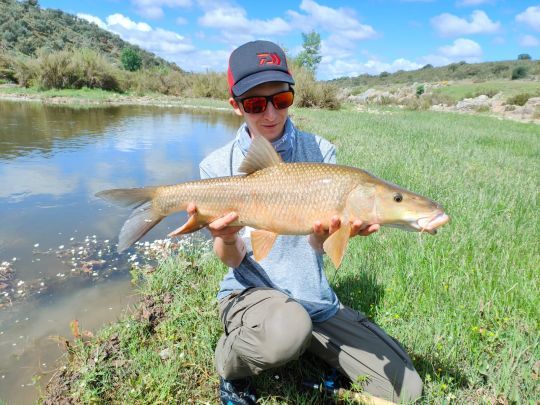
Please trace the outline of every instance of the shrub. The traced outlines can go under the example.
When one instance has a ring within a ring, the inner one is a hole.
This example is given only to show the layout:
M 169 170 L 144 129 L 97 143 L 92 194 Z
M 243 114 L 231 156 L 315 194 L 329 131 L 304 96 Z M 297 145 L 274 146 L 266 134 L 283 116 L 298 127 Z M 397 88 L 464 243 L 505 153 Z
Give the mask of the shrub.
M 16 81 L 20 86 L 27 87 L 34 85 L 37 79 L 39 66 L 36 60 L 26 56 L 22 55 L 13 58 L 12 65 Z
M 531 60 L 531 56 L 528 54 L 519 54 L 517 59 L 520 60 Z
M 72 62 L 75 79 L 71 86 L 75 88 L 80 88 L 84 87 L 93 88 L 99 88 L 105 90 L 111 90 L 116 91 L 120 90 L 119 79 L 118 81 L 119 71 L 107 61 L 103 55 L 89 49 L 82 49 L 73 52 L 73 57 Z
M 521 93 L 507 99 L 505 103 L 513 105 L 521 106 L 525 105 L 529 99 L 530 97 L 531 99 L 532 95 L 528 93 Z
M 142 58 L 136 50 L 132 48 L 123 48 L 120 59 L 123 66 L 125 70 L 130 71 L 137 71 L 141 68 L 142 62 Z
M 229 95 L 228 90 L 227 79 L 225 73 L 207 72 L 204 74 L 193 74 L 189 76 L 189 81 L 191 84 L 191 96 L 196 97 L 201 97 L 221 99 L 228 99 Z
M 524 78 L 527 76 L 527 68 L 524 66 L 519 66 L 515 68 L 514 68 L 512 72 L 511 79 L 514 80 Z
M 16 82 L 17 80 L 15 76 L 15 71 L 12 60 L 13 60 L 13 56 L 3 52 L 0 52 L 0 79 L 4 81 L 12 82 Z
M 418 85 L 416 89 L 416 96 L 418 97 L 425 93 L 425 88 L 423 84 L 419 85 Z
M 341 104 L 338 98 L 338 91 L 337 87 L 331 84 L 318 82 L 315 79 L 313 74 L 305 68 L 293 65 L 293 75 L 296 84 L 295 89 L 295 105 L 299 107 L 315 107 L 329 109 L 339 109 Z

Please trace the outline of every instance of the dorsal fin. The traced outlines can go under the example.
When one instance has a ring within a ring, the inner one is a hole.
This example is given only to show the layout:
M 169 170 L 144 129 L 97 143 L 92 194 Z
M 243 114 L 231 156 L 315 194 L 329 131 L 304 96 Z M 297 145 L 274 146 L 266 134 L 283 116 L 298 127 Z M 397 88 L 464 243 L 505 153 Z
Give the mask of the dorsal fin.
M 239 172 L 249 174 L 262 169 L 282 163 L 282 159 L 274 149 L 270 142 L 262 136 L 254 136 L 247 155 L 239 167 Z

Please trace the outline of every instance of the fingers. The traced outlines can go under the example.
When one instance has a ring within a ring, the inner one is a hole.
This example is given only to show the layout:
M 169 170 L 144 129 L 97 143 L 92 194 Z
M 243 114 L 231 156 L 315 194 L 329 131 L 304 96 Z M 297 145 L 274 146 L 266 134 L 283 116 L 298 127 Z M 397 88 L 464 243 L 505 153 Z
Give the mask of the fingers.
M 238 219 L 238 215 L 236 213 L 232 212 L 231 212 L 222 217 L 215 220 L 208 225 L 209 229 L 215 231 L 222 230 L 227 227 L 233 222 Z
M 351 237 L 354 236 L 358 235 L 363 236 L 368 236 L 375 232 L 376 232 L 380 229 L 380 225 L 378 224 L 364 225 L 362 221 L 360 220 L 355 220 L 352 225 L 351 228 Z
M 336 215 L 332 217 L 330 221 L 329 234 L 331 234 L 337 231 L 341 226 L 341 219 Z
M 189 216 L 195 215 L 197 211 L 196 206 L 192 201 L 191 203 L 189 203 L 186 209 L 187 212 Z

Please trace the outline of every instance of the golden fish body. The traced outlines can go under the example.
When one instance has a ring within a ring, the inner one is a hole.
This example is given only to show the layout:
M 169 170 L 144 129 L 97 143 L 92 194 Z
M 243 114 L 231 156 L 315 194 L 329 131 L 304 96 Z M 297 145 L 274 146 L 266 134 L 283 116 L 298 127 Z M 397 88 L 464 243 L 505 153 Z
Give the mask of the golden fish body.
M 152 207 L 164 216 L 186 209 L 188 203 L 193 202 L 196 206 L 200 222 L 210 222 L 232 211 L 236 212 L 239 217 L 235 225 L 249 226 L 254 228 L 267 230 L 280 234 L 294 235 L 311 233 L 314 221 L 328 221 L 334 215 L 342 215 L 348 194 L 358 183 L 357 169 L 329 164 L 303 163 L 281 164 L 257 171 L 247 176 L 222 177 L 157 188 Z
M 339 230 L 328 237 L 323 247 L 338 268 L 347 247 L 352 222 L 359 219 L 367 225 L 378 224 L 434 233 L 449 220 L 441 206 L 429 199 L 401 188 L 354 167 L 317 163 L 283 163 L 269 142 L 261 137 L 256 137 L 246 157 L 239 170 L 247 175 L 215 178 L 172 185 L 134 189 L 117 189 L 100 192 L 98 196 L 117 204 L 136 207 L 120 232 L 118 251 L 125 250 L 164 218 L 172 213 L 185 210 L 189 203 L 194 203 L 197 210 L 182 227 L 171 234 L 176 235 L 193 232 L 204 227 L 214 220 L 230 212 L 237 212 L 238 220 L 231 225 L 249 226 L 257 229 L 251 233 L 253 251 L 256 259 L 260 260 L 268 254 L 278 234 L 298 235 L 312 233 L 314 222 L 319 221 L 328 229 L 332 216 L 339 216 L 342 224 Z

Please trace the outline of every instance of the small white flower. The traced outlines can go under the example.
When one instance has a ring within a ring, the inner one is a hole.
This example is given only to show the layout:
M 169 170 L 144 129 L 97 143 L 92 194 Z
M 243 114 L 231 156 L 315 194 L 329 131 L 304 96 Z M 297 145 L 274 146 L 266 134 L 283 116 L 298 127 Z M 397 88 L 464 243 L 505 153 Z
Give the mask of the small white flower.
M 37 243 L 35 244 L 34 245 L 35 248 L 39 247 L 39 243 Z
M 64 249 L 64 245 L 61 245 L 57 247 L 60 249 Z

